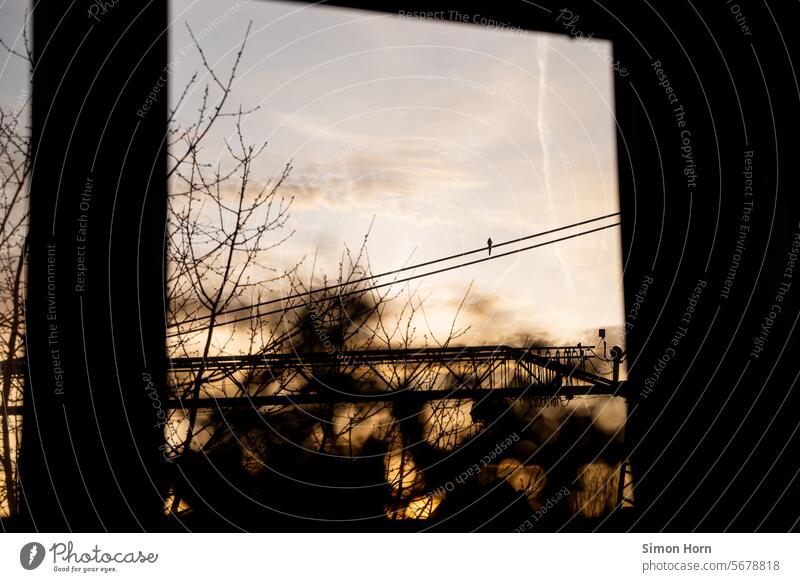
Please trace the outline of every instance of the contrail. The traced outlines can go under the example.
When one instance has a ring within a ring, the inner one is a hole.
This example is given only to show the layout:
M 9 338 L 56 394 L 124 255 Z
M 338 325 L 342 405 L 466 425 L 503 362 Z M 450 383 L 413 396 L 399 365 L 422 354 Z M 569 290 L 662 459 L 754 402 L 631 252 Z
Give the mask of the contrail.
M 555 220 L 555 210 L 551 192 L 550 159 L 550 149 L 545 136 L 547 129 L 544 123 L 547 86 L 547 58 L 549 50 L 547 39 L 544 35 L 538 39 L 536 56 L 539 75 L 537 95 L 536 120 L 540 143 L 542 151 L 542 167 L 549 224 Z M 555 248 L 555 254 L 562 268 L 563 280 L 570 297 L 574 301 L 578 293 L 570 270 L 560 250 Z

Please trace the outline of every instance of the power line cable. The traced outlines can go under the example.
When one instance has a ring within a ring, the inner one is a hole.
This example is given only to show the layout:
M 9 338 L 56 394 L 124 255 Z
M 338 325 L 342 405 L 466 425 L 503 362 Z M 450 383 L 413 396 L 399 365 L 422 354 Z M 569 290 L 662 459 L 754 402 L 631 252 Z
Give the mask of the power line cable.
M 226 314 L 235 313 L 241 311 L 248 311 L 258 307 L 282 302 L 308 295 L 330 291 L 338 288 L 355 285 L 369 280 L 373 280 L 415 269 L 432 265 L 477 253 L 486 251 L 488 247 L 484 247 L 396 269 L 379 274 L 366 276 L 362 278 L 323 287 L 296 294 L 255 303 L 251 305 L 225 310 Z M 558 232 L 620 215 L 618 211 L 610 214 L 582 221 L 515 239 L 491 245 L 494 249 Z M 203 315 L 167 326 L 170 327 L 178 327 L 210 319 L 212 315 Z
M 484 258 L 478 259 L 391 281 L 374 285 L 370 287 L 343 292 L 336 295 L 337 298 L 364 293 L 373 290 L 410 281 L 416 279 L 434 275 L 504 257 L 605 230 L 621 225 L 614 223 L 529 246 Z M 316 300 L 310 300 L 304 303 L 293 306 L 288 306 L 265 312 L 261 312 L 214 323 L 214 327 L 220 327 L 271 315 L 282 313 L 329 299 L 329 297 Z M 271 303 L 304 297 L 311 294 L 348 286 L 368 280 L 372 280 L 411 268 L 407 267 L 396 271 L 328 287 L 297 294 L 278 299 L 252 305 L 249 309 Z M 167 338 L 175 337 L 207 330 L 212 326 L 204 326 L 196 328 L 167 334 Z M 546 233 L 537 234 L 515 240 L 492 246 L 496 247 L 531 238 Z M 183 322 L 178 325 L 209 319 L 210 315 Z M 450 259 L 471 254 L 478 251 L 470 251 L 449 257 Z M 437 259 L 414 267 L 440 262 L 446 259 Z M 555 230 L 560 230 L 576 226 L 571 225 Z M 240 308 L 226 313 L 244 310 Z M 485 250 L 485 247 L 477 250 Z

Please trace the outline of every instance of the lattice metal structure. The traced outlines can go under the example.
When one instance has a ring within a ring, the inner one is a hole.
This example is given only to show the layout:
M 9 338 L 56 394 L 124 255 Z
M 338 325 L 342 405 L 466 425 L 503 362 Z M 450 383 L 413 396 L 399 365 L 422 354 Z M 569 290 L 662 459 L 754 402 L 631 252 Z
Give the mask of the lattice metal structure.
M 305 353 L 287 353 L 207 358 L 181 358 L 170 361 L 174 386 L 188 385 L 202 371 L 204 387 L 200 398 L 180 397 L 181 389 L 168 403 L 169 408 L 221 409 L 248 408 L 257 413 L 266 413 L 280 407 L 349 403 L 389 403 L 407 412 L 420 410 L 425 403 L 450 401 L 454 406 L 471 401 L 473 418 L 478 414 L 497 415 L 518 400 L 534 407 L 565 405 L 575 397 L 591 395 L 626 396 L 626 383 L 619 380 L 622 351 L 615 347 L 610 358 L 598 357 L 593 347 L 579 345 L 518 348 L 506 345 L 405 349 L 383 349 Z M 632 507 L 632 478 L 627 457 L 618 469 L 617 508 Z
M 371 400 L 413 399 L 428 400 L 486 398 L 533 398 L 545 404 L 552 399 L 570 399 L 576 396 L 600 394 L 622 396 L 625 384 L 597 373 L 597 357 L 591 349 L 580 345 L 524 348 L 496 345 L 496 346 L 340 351 L 328 353 L 290 353 L 202 358 L 178 358 L 171 361 L 171 373 L 177 379 L 194 377 L 200 370 L 204 370 L 204 384 L 209 387 L 199 399 L 174 398 L 169 401 L 170 408 L 206 408 L 330 402 L 365 402 Z
M 205 373 L 203 382 L 208 388 L 197 401 L 175 396 L 167 401 L 168 408 L 206 408 L 328 402 L 349 402 L 403 398 L 426 400 L 523 397 L 542 400 L 599 394 L 625 396 L 625 382 L 616 380 L 618 372 L 612 373 L 612 379 L 598 372 L 598 360 L 591 347 L 574 345 L 522 348 L 503 345 L 471 347 L 438 347 L 434 348 L 337 351 L 330 353 L 280 353 L 202 358 L 178 358 L 170 360 L 169 369 L 173 378 L 192 377 L 202 368 Z M 351 389 L 335 385 L 331 378 L 351 377 Z M 1 365 L 11 365 L 15 375 L 24 373 L 24 361 L 15 361 Z M 8 408 L 7 414 L 21 414 L 21 406 Z
M 563 405 L 575 397 L 591 395 L 627 396 L 626 383 L 618 380 L 621 351 L 609 359 L 597 357 L 593 347 L 579 345 L 518 348 L 506 345 L 405 349 L 382 349 L 304 353 L 276 353 L 206 358 L 177 358 L 169 361 L 169 372 L 172 377 L 172 393 L 164 408 L 175 410 L 248 408 L 258 413 L 269 407 L 343 403 L 400 402 L 414 406 L 427 402 L 452 400 L 471 401 L 476 404 L 522 399 L 533 406 Z M 629 460 L 625 458 L 619 470 L 618 507 L 630 507 L 633 501 L 624 494 L 632 485 Z M 202 371 L 203 388 L 200 398 L 188 397 L 190 390 L 182 390 Z M 23 373 L 23 362 L 13 362 L 15 373 Z M 22 414 L 21 406 L 8 409 L 7 414 Z

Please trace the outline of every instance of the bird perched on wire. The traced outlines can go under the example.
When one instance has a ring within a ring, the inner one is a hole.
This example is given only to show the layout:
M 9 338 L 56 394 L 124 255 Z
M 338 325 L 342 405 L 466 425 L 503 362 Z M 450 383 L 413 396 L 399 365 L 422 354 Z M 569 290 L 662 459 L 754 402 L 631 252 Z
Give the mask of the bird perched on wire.
M 488 238 L 487 242 L 488 252 L 489 256 L 491 256 L 492 249 L 492 245 L 493 243 L 491 238 Z

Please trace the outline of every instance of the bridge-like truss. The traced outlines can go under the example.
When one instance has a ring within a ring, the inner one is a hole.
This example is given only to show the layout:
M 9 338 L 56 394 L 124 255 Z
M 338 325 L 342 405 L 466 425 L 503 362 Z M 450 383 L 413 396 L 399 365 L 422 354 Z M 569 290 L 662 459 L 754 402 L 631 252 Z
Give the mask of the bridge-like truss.
M 434 401 L 470 400 L 476 403 L 522 400 L 534 406 L 559 405 L 579 396 L 600 395 L 627 397 L 626 382 L 619 380 L 620 351 L 610 358 L 600 358 L 591 346 L 516 347 L 504 345 L 407 349 L 381 349 L 303 353 L 280 353 L 202 358 L 172 358 L 168 363 L 173 382 L 166 408 L 173 410 L 249 408 L 257 412 L 267 407 L 346 403 L 401 402 L 415 406 Z M 618 492 L 619 505 L 633 505 L 624 493 L 631 480 L 630 461 L 626 458 L 621 465 Z M 22 415 L 22 406 L 10 406 L 0 414 Z M 10 363 L 15 374 L 24 373 L 24 360 Z M 199 376 L 203 389 L 198 392 L 186 389 Z
M 625 382 L 618 380 L 619 361 L 610 360 L 611 373 L 601 373 L 610 364 L 596 356 L 592 348 L 579 345 L 518 348 L 504 345 L 469 347 L 440 347 L 412 349 L 381 349 L 304 353 L 268 353 L 256 355 L 174 358 L 169 361 L 169 369 L 174 378 L 185 378 L 203 374 L 203 384 L 209 387 L 227 383 L 235 388 L 231 391 L 203 390 L 197 399 L 174 394 L 167 401 L 167 408 L 180 409 L 352 402 L 387 401 L 398 399 L 426 401 L 451 399 L 524 398 L 537 399 L 541 404 L 587 395 L 625 396 Z M 23 374 L 24 361 L 11 362 L 15 374 Z M 348 387 L 338 386 L 335 379 L 347 376 L 353 380 Z M 22 407 L 12 406 L 5 411 L 10 415 L 22 413 Z
M 385 401 L 397 399 L 430 400 L 490 398 L 532 398 L 543 402 L 597 394 L 623 396 L 625 383 L 618 380 L 618 361 L 605 362 L 599 359 L 591 348 L 579 345 L 571 346 L 521 348 L 502 345 L 495 346 L 337 351 L 326 353 L 286 353 L 206 358 L 177 358 L 170 361 L 171 373 L 179 377 L 195 377 L 202 373 L 205 385 L 215 385 L 228 381 L 234 388 L 234 395 L 204 393 L 200 398 L 175 398 L 168 400 L 171 408 L 199 408 L 352 402 Z M 337 382 L 336 378 L 354 379 L 346 387 Z M 608 375 L 600 373 L 603 366 L 613 368 Z

